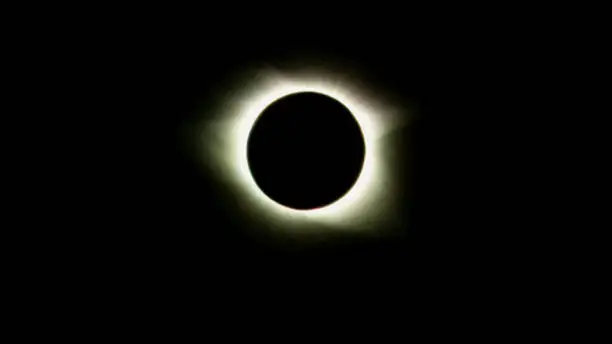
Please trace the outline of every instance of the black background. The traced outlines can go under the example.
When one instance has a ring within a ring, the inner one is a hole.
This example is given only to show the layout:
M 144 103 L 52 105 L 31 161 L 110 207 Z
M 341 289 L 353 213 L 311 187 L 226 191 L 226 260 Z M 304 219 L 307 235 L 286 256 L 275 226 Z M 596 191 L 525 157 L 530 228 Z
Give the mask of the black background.
M 210 13 L 203 18 L 128 17 L 120 28 L 107 23 L 65 43 L 68 53 L 55 58 L 71 68 L 70 77 L 59 67 L 55 70 L 71 88 L 63 97 L 79 115 L 65 125 L 77 138 L 70 137 L 62 154 L 74 169 L 59 174 L 71 184 L 54 184 L 72 203 L 61 212 L 69 220 L 63 230 L 45 234 L 69 249 L 55 251 L 93 283 L 107 286 L 108 291 L 128 288 L 136 299 L 164 290 L 163 294 L 194 300 L 206 295 L 231 294 L 233 298 L 260 299 L 267 295 L 322 293 L 328 295 L 366 295 L 425 306 L 447 302 L 466 302 L 510 283 L 504 276 L 520 258 L 511 245 L 526 235 L 513 221 L 511 192 L 515 192 L 517 167 L 504 160 L 516 138 L 512 137 L 509 94 L 520 97 L 521 91 L 499 81 L 516 78 L 516 58 L 501 32 L 484 36 L 480 28 L 455 30 L 453 24 L 418 20 L 404 12 L 394 19 L 385 14 L 383 24 L 350 16 L 319 21 L 314 26 L 290 16 L 248 21 L 229 17 L 219 25 Z M 388 140 L 397 142 L 398 193 L 402 195 L 402 220 L 391 236 L 371 238 L 342 238 L 315 245 L 269 238 L 258 234 L 262 223 L 252 222 L 237 206 L 240 202 L 228 187 L 220 186 L 218 176 L 202 168 L 193 141 L 185 137 L 185 123 L 196 122 L 219 102 L 219 94 L 236 85 L 243 70 L 262 66 L 281 67 L 288 61 L 299 66 L 300 54 L 338 61 L 351 61 L 376 89 L 403 104 L 416 106 L 417 117 L 409 124 L 389 134 Z
M 560 156 L 563 169 L 577 161 L 566 158 L 566 152 L 584 152 L 572 146 L 579 130 L 558 130 L 559 115 L 550 106 L 566 103 L 555 92 L 566 85 L 568 60 L 585 52 L 568 47 L 567 40 L 591 37 L 574 31 L 578 22 L 556 14 L 550 6 L 541 8 L 455 4 L 435 4 L 427 12 L 420 3 L 398 4 L 397 8 L 368 3 L 334 7 L 330 4 L 228 4 L 224 7 L 205 3 L 179 11 L 160 5 L 80 8 L 53 4 L 51 9 L 31 6 L 7 28 L 9 40 L 7 70 L 17 76 L 9 88 L 26 91 L 16 108 L 26 114 L 6 117 L 5 132 L 19 136 L 8 148 L 19 156 L 19 163 L 3 168 L 18 170 L 20 178 L 6 178 L 9 188 L 17 191 L 6 204 L 21 206 L 3 232 L 17 235 L 22 241 L 4 240 L 9 264 L 19 273 L 6 284 L 14 283 L 27 297 L 10 297 L 20 303 L 29 300 L 36 308 L 19 304 L 19 311 L 55 320 L 63 310 L 88 323 L 93 322 L 83 314 L 100 313 L 102 325 L 122 323 L 127 329 L 148 318 L 179 319 L 182 325 L 199 327 L 211 318 L 231 323 L 243 312 L 250 311 L 247 321 L 281 315 L 298 324 L 288 313 L 271 311 L 277 303 L 306 316 L 310 304 L 318 315 L 339 304 L 368 323 L 374 318 L 394 318 L 405 335 L 425 328 L 426 335 L 476 333 L 507 324 L 503 337 L 517 329 L 539 327 L 551 311 L 564 316 L 567 296 L 559 293 L 580 280 L 566 275 L 567 268 L 584 269 L 576 260 L 579 245 L 571 242 L 585 225 L 566 226 L 566 213 L 549 199 L 572 206 L 586 198 L 567 199 L 565 178 L 543 166 Z M 235 86 L 243 70 L 263 65 L 275 68 L 304 54 L 354 63 L 367 78 L 367 84 L 402 104 L 417 104 L 418 118 L 388 138 L 397 143 L 398 187 L 404 216 L 392 236 L 339 240 L 312 246 L 254 235 L 263 226 L 235 209 L 241 200 L 192 158 L 196 151 L 184 134 L 185 125 L 217 104 L 220 94 Z M 547 135 L 552 131 L 570 140 L 560 148 Z M 580 122 L 580 110 L 560 122 L 571 125 Z M 551 283 L 542 283 L 557 272 L 564 277 Z M 10 118 L 24 121 L 21 127 L 7 125 Z M 70 320 L 62 328 L 78 328 Z M 371 312 L 372 304 L 386 309 Z

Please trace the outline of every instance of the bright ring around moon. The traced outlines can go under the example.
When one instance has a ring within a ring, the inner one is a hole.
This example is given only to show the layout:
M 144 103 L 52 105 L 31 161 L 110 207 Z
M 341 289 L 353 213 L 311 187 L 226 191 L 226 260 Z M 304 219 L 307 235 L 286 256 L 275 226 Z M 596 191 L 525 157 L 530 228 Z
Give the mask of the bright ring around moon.
M 247 87 L 243 88 L 244 95 L 234 93 L 220 114 L 220 121 L 208 127 L 216 138 L 216 142 L 211 142 L 210 135 L 204 135 L 204 143 L 213 149 L 213 157 L 218 168 L 219 175 L 230 181 L 236 189 L 236 194 L 245 198 L 245 210 L 268 218 L 282 224 L 288 221 L 293 223 L 300 222 L 318 223 L 332 227 L 352 229 L 370 223 L 378 217 L 382 216 L 393 195 L 393 187 L 387 176 L 382 159 L 380 139 L 393 123 L 389 113 L 368 98 L 349 82 L 345 82 L 332 76 L 306 77 L 290 77 L 279 75 L 271 75 L 260 79 L 256 79 Z M 247 159 L 247 144 L 250 132 L 256 120 L 266 107 L 279 98 L 298 92 L 317 92 L 333 98 L 342 103 L 355 117 L 361 128 L 365 143 L 365 156 L 361 173 L 352 188 L 342 197 L 335 202 L 322 208 L 307 210 L 298 210 L 286 207 L 271 199 L 260 190 L 252 177 Z

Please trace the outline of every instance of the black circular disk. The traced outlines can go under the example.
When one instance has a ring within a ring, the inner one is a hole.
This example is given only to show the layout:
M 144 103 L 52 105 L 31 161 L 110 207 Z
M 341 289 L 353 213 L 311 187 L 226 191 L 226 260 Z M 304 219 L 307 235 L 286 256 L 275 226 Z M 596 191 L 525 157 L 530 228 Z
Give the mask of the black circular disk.
M 258 187 L 270 198 L 280 204 L 295 209 L 304 210 L 320 208 L 335 202 L 350 190 L 359 176 L 363 165 L 365 154 L 365 144 L 361 128 L 353 115 L 342 103 L 328 96 L 312 92 L 304 92 L 291 94 L 277 100 L 264 109 L 250 131 L 247 148 L 247 155 L 250 171 Z

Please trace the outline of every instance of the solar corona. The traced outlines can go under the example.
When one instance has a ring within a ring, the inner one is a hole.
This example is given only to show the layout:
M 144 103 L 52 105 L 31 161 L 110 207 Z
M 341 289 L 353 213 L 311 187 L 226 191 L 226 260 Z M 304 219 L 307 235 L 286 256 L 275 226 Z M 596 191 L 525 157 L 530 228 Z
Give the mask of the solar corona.
M 290 225 L 297 230 L 302 225 L 320 225 L 328 229 L 344 229 L 348 230 L 368 227 L 369 224 L 384 217 L 393 199 L 393 182 L 386 171 L 389 161 L 384 161 L 382 151 L 384 147 L 382 138 L 394 125 L 392 107 L 383 105 L 366 92 L 362 92 L 357 84 L 348 79 L 328 73 L 309 73 L 297 75 L 284 75 L 277 73 L 268 73 L 251 79 L 226 97 L 219 111 L 217 120 L 205 124 L 201 143 L 209 149 L 208 156 L 219 178 L 226 180 L 242 206 L 242 211 L 281 225 Z M 337 199 L 321 206 L 302 209 L 292 208 L 274 200 L 261 189 L 253 175 L 249 163 L 249 138 L 254 126 L 264 111 L 272 104 L 280 99 L 293 95 L 312 93 L 326 96 L 338 102 L 348 110 L 357 124 L 363 140 L 363 154 L 362 165 L 356 178 L 347 190 Z

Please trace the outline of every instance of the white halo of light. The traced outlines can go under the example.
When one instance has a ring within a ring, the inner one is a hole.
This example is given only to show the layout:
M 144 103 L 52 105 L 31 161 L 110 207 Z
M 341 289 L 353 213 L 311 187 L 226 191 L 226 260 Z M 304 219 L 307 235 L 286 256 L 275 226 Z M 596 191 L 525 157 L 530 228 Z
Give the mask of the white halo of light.
M 221 112 L 219 121 L 208 127 L 208 131 L 203 134 L 203 141 L 212 151 L 219 176 L 226 178 L 233 184 L 237 195 L 249 202 L 244 204 L 245 210 L 262 215 L 278 223 L 290 222 L 294 225 L 312 223 L 328 228 L 340 228 L 353 229 L 372 222 L 376 217 L 380 217 L 391 200 L 394 191 L 385 169 L 380 138 L 396 124 L 393 118 L 393 113 L 367 97 L 366 92 L 359 92 L 350 81 L 344 81 L 340 78 L 321 75 L 291 77 L 275 74 L 252 80 L 250 85 L 241 89 L 246 94 L 232 94 L 231 99 Z M 365 155 L 361 173 L 351 189 L 335 202 L 320 208 L 308 210 L 293 209 L 277 203 L 266 195 L 255 182 L 250 171 L 247 158 L 247 144 L 250 132 L 256 120 L 266 107 L 278 99 L 288 95 L 302 92 L 314 92 L 326 95 L 335 99 L 344 105 L 352 114 L 360 126 L 365 144 Z M 216 142 L 212 142 L 210 136 L 216 137 Z
M 256 192 L 256 196 L 260 201 L 265 202 L 290 216 L 306 216 L 310 218 L 327 218 L 344 214 L 351 208 L 355 207 L 357 202 L 363 198 L 371 185 L 377 168 L 376 161 L 374 133 L 374 125 L 359 105 L 349 101 L 347 95 L 337 89 L 311 83 L 294 83 L 286 82 L 281 87 L 272 89 L 253 99 L 252 103 L 248 105 L 233 135 L 237 142 L 233 153 L 235 158 L 239 163 L 239 173 L 246 184 Z M 339 101 L 353 114 L 360 126 L 365 142 L 365 156 L 361 172 L 351 189 L 339 199 L 332 203 L 320 208 L 305 210 L 293 209 L 282 205 L 265 195 L 255 182 L 249 169 L 247 157 L 247 144 L 251 129 L 261 113 L 274 101 L 289 95 L 303 92 L 315 92 L 329 96 Z

